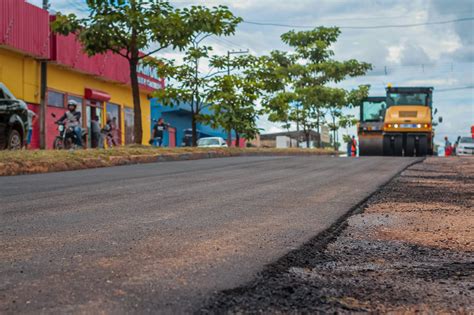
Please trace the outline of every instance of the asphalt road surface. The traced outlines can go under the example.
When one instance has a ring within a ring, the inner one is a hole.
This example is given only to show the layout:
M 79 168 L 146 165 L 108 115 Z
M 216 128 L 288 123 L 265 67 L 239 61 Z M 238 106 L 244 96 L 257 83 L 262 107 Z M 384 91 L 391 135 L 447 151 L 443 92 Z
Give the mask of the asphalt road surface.
M 307 241 L 336 221 L 350 209 L 414 160 L 407 158 L 384 158 L 378 157 L 358 159 L 330 157 L 238 157 L 217 159 L 149 164 L 58 173 L 0 178 L 0 313 L 30 312 L 68 313 L 157 313 L 191 312 L 198 307 L 214 292 L 239 286 L 249 281 L 266 265 Z

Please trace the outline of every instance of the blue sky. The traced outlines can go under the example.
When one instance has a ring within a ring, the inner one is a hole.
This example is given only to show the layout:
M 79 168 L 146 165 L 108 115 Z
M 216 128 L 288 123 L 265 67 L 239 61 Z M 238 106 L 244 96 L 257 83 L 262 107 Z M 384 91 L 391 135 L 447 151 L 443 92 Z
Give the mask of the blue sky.
M 446 135 L 452 139 L 459 135 L 467 135 L 474 122 L 474 22 L 470 20 L 461 22 L 419 26 L 370 29 L 343 29 L 338 42 L 335 46 L 336 58 L 341 60 L 353 58 L 372 63 L 375 69 L 364 77 L 344 81 L 339 86 L 350 89 L 360 84 L 371 84 L 371 96 L 383 95 L 386 84 L 391 83 L 396 86 L 434 86 L 434 105 L 444 119 L 443 123 L 437 127 L 437 142 L 441 142 L 442 138 Z M 402 25 L 448 21 L 470 17 L 474 17 L 474 1 L 469 0 L 273 0 L 177 0 L 169 2 L 179 7 L 199 4 L 211 6 L 221 4 L 229 6 L 234 13 L 248 21 L 307 26 L 340 26 L 344 27 L 365 26 Z M 228 50 L 249 49 L 254 55 L 264 54 L 274 49 L 286 49 L 278 36 L 292 28 L 284 27 L 241 24 L 234 36 L 225 38 L 210 38 L 209 43 L 213 45 L 217 54 L 225 54 Z M 53 11 L 84 13 L 86 6 L 83 0 L 51 0 Z M 261 118 L 260 125 L 268 131 L 276 131 L 280 127 Z M 168 49 L 161 56 L 180 60 L 180 54 Z M 29 2 L 39 5 L 42 0 L 30 0 Z M 349 133 L 355 133 L 355 129 L 351 129 Z

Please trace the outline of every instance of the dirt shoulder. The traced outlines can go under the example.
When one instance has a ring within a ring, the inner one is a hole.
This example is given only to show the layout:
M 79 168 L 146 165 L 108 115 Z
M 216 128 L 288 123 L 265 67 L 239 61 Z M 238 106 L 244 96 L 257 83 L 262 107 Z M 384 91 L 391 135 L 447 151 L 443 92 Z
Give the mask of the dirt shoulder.
M 32 151 L 0 151 L 0 176 L 42 173 L 64 171 L 134 164 L 170 161 L 191 160 L 210 158 L 231 157 L 235 156 L 304 155 L 334 155 L 335 151 L 322 149 L 300 149 L 296 148 L 282 149 L 236 148 L 156 148 L 145 146 L 128 146 L 109 149 L 104 149 L 65 151 L 56 151 L 50 150 L 42 151 L 38 150 Z
M 200 313 L 288 313 L 329 312 L 350 313 L 354 312 L 411 313 L 450 313 L 473 314 L 474 307 L 474 158 L 430 158 L 421 163 L 412 166 L 374 195 L 350 217 L 345 224 L 317 237 L 301 248 L 289 254 L 263 271 L 254 282 L 245 287 L 219 293 L 201 309 Z

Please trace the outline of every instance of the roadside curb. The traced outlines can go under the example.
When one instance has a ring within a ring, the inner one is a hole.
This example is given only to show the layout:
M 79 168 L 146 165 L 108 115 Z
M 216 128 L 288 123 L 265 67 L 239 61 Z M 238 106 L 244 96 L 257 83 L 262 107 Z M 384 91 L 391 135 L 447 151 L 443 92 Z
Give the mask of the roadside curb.
M 185 161 L 205 159 L 247 156 L 334 156 L 337 154 L 330 151 L 326 152 L 322 151 L 281 151 L 273 150 L 268 152 L 262 151 L 219 151 L 196 152 L 184 152 L 135 155 L 117 155 L 89 158 L 90 157 L 77 158 L 60 162 L 31 161 L 22 161 L 0 162 L 0 176 L 8 176 L 37 174 L 98 168 L 139 164 L 180 161 Z

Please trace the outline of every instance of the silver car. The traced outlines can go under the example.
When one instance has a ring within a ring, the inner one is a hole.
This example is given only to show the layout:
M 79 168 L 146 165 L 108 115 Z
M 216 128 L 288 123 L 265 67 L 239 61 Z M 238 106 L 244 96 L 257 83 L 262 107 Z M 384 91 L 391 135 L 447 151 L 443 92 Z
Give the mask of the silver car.
M 197 142 L 198 147 L 206 147 L 210 148 L 223 147 L 227 147 L 227 144 L 223 138 L 219 137 L 205 137 L 207 138 L 202 138 L 198 140 L 198 144 Z
M 460 140 L 456 149 L 456 155 L 461 156 L 470 156 L 474 155 L 474 138 L 468 137 L 462 137 Z

